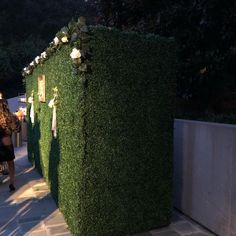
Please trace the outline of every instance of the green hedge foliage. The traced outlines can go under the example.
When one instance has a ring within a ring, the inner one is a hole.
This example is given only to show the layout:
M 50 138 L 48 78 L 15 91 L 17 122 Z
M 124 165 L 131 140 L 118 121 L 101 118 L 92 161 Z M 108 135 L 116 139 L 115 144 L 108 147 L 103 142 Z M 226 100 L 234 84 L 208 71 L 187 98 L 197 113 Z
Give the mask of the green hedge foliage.
M 44 64 L 36 68 L 31 76 L 26 77 L 27 96 L 30 96 L 31 90 L 35 91 L 35 109 L 36 121 L 34 125 L 29 122 L 29 157 L 41 171 L 50 184 L 52 192 L 69 225 L 73 235 L 84 236 L 122 236 L 145 231 L 170 224 L 171 208 L 172 174 L 173 139 L 173 120 L 175 89 L 176 59 L 176 50 L 174 41 L 153 35 L 141 35 L 134 33 L 126 33 L 103 27 L 92 27 L 93 38 L 91 42 L 92 54 L 91 64 L 92 72 L 86 75 L 87 86 L 82 83 L 78 75 L 73 72 L 69 54 L 72 48 L 68 45 L 64 46 Z M 58 137 L 54 139 L 50 131 L 52 111 L 47 105 L 52 96 L 52 90 L 54 86 L 58 86 L 59 94 L 57 111 L 58 125 Z M 42 74 L 46 75 L 46 103 L 39 103 L 37 96 L 37 77 Z

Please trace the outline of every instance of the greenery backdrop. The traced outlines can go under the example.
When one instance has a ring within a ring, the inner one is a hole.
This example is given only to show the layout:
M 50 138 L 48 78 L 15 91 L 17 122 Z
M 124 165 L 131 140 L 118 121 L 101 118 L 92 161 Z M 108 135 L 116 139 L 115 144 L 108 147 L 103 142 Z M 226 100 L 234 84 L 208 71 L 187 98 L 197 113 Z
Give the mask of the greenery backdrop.
M 69 55 L 72 50 L 69 45 L 64 46 L 42 65 L 38 65 L 32 75 L 26 77 L 27 92 L 28 98 L 34 90 L 36 124 L 29 123 L 29 156 L 50 183 L 52 193 L 63 213 L 74 235 L 93 236 L 122 236 L 164 226 L 169 224 L 172 210 L 171 202 L 172 176 L 173 134 L 173 119 L 175 92 L 176 54 L 176 46 L 173 39 L 167 39 L 152 35 L 139 35 L 135 33 L 123 33 L 119 31 L 95 26 L 92 30 L 93 41 L 91 41 L 92 55 L 91 63 L 92 73 L 86 74 L 87 83 L 81 83 L 80 76 L 74 73 Z M 59 93 L 57 110 L 58 118 L 58 137 L 53 140 L 50 130 L 52 112 L 47 105 L 53 94 L 52 89 L 57 85 Z M 39 103 L 37 96 L 37 76 L 45 73 L 46 79 L 46 103 Z

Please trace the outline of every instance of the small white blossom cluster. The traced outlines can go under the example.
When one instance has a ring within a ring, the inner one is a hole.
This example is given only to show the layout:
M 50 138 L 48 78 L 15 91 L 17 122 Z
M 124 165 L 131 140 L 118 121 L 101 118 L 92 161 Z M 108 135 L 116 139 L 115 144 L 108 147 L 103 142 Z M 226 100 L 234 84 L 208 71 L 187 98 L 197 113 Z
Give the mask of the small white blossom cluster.
M 47 55 L 45 51 L 42 53 L 41 52 L 41 57 L 42 59 L 46 59 Z
M 23 70 L 27 75 L 30 74 L 30 71 L 26 66 Z
M 75 48 L 74 47 L 70 55 L 70 57 L 73 59 L 77 59 L 81 57 L 81 53 L 79 49 Z
M 68 41 L 68 40 L 67 36 L 65 36 L 61 38 L 61 40 L 63 43 L 67 43 Z
M 40 57 L 38 55 L 35 59 L 35 63 L 38 64 L 39 64 L 39 61 Z
M 28 103 L 33 103 L 33 97 L 32 96 L 28 98 Z
M 57 37 L 56 36 L 53 40 L 54 45 L 56 46 L 60 44 L 60 42 L 64 43 L 68 43 L 69 41 L 67 36 L 66 35 L 64 36 L 60 39 Z
M 60 41 L 56 36 L 53 40 L 54 45 L 58 45 Z

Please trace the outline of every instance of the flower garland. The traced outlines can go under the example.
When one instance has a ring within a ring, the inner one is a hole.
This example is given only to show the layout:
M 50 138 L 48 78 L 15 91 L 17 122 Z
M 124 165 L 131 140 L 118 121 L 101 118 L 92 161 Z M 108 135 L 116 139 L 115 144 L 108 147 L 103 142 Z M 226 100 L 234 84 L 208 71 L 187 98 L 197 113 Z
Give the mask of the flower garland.
M 89 46 L 89 42 L 91 39 L 91 35 L 89 31 L 89 27 L 86 24 L 86 19 L 83 17 L 79 17 L 77 22 L 73 20 L 68 24 L 68 27 L 63 27 L 56 35 L 52 42 L 50 42 L 49 47 L 32 61 L 31 63 L 22 70 L 22 76 L 25 77 L 28 75 L 32 74 L 33 70 L 38 66 L 36 65 L 42 64 L 52 56 L 55 52 L 61 48 L 63 44 L 70 44 L 72 48 L 72 51 L 70 55 L 72 62 L 73 74 L 75 75 L 80 74 L 84 84 L 84 76 L 86 72 L 90 71 L 90 64 L 89 60 L 91 56 L 91 50 Z

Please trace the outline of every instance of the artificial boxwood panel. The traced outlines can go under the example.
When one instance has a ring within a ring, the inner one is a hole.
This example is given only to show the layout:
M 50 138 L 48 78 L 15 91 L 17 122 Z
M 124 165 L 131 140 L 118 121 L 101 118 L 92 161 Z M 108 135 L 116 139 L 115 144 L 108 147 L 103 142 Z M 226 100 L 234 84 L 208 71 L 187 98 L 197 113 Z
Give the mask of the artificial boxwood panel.
M 80 210 L 79 188 L 78 187 L 80 175 L 79 171 L 83 157 L 83 141 L 82 132 L 83 122 L 81 110 L 76 108 L 83 103 L 81 86 L 77 76 L 72 73 L 70 57 L 71 47 L 68 45 L 60 49 L 53 57 L 48 60 L 42 66 L 38 66 L 34 71 L 33 75 L 26 78 L 26 86 L 27 96 L 31 96 L 31 91 L 34 90 L 34 101 L 35 123 L 31 124 L 29 117 L 29 129 L 28 148 L 29 158 L 34 161 L 37 168 L 42 172 L 44 176 L 50 184 L 52 194 L 65 216 L 69 224 L 72 229 L 78 229 L 78 221 Z M 53 93 L 52 89 L 57 86 L 59 91 L 59 95 L 57 109 L 58 134 L 56 140 L 52 136 L 51 129 L 52 109 L 48 108 L 48 103 L 53 97 Z M 40 103 L 37 96 L 38 86 L 37 77 L 44 74 L 46 78 L 46 103 Z
M 80 82 L 80 76 L 73 73 L 69 56 L 71 49 L 69 45 L 63 47 L 43 65 L 36 68 L 32 76 L 27 77 L 27 91 L 28 97 L 33 89 L 37 92 L 37 75 L 46 74 L 47 103 L 39 103 L 35 97 L 36 123 L 29 125 L 29 156 L 34 161 L 51 185 L 53 195 L 58 202 L 74 235 L 87 236 L 121 236 L 145 231 L 167 225 L 170 223 L 171 208 L 173 132 L 173 117 L 175 89 L 176 52 L 173 40 L 151 35 L 141 35 L 134 33 L 124 33 L 117 30 L 100 27 L 92 27 L 93 38 L 91 42 L 92 54 L 92 73 L 85 75 L 89 85 L 85 86 Z M 52 89 L 56 85 L 59 90 L 59 98 L 57 111 L 58 117 L 58 138 L 53 140 L 50 130 L 52 111 L 47 105 L 48 101 L 52 98 Z

